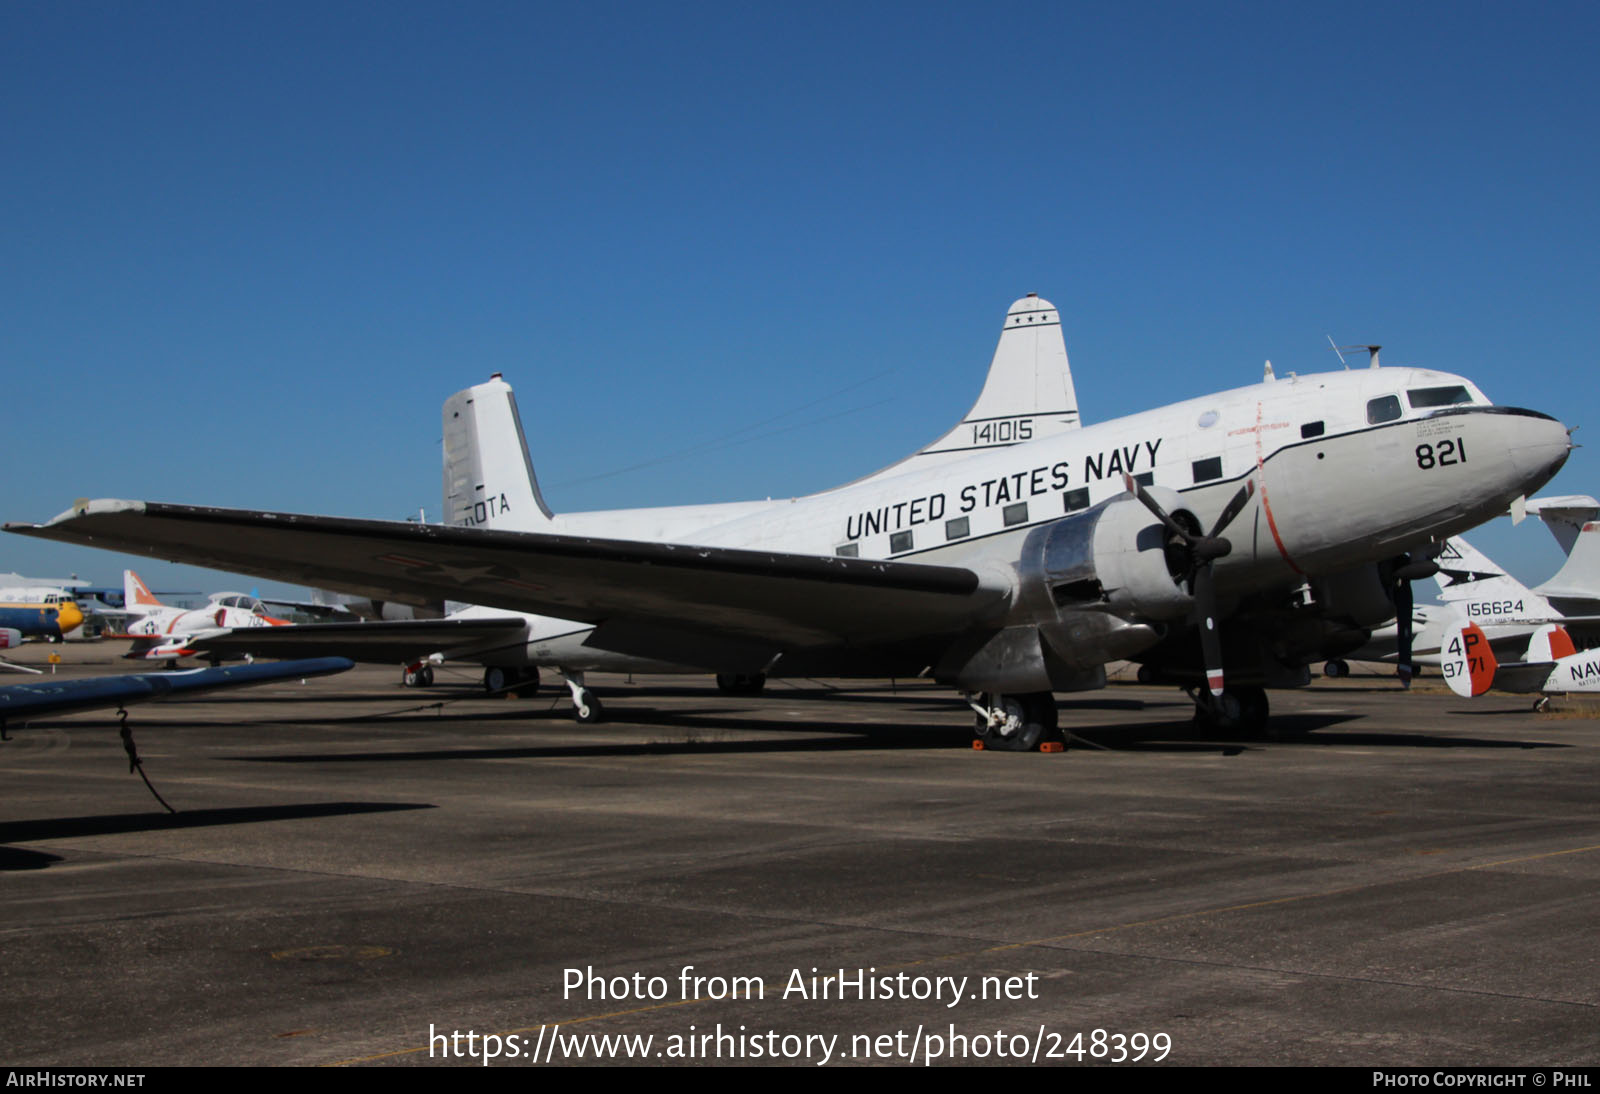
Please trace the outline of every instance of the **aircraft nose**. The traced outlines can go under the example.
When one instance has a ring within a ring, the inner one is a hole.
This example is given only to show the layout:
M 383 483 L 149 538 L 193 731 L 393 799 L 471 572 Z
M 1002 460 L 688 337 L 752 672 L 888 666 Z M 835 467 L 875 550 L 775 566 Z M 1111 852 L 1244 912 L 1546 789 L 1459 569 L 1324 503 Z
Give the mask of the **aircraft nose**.
M 1525 493 L 1530 495 L 1550 481 L 1565 463 L 1572 449 L 1569 430 L 1559 420 L 1535 411 L 1512 409 L 1513 425 L 1508 437 L 1508 452 L 1518 471 L 1527 481 Z
M 58 609 L 57 620 L 58 629 L 63 636 L 79 626 L 84 620 L 83 613 L 74 602 L 68 601 L 61 604 Z

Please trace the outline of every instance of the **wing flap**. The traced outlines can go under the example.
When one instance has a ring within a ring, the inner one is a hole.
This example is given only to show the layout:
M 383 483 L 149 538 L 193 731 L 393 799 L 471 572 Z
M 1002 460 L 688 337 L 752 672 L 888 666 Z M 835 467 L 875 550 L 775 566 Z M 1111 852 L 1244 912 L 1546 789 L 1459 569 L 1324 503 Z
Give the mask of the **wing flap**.
M 446 620 L 413 620 L 310 624 L 240 628 L 194 637 L 188 644 L 195 652 L 227 657 L 244 655 L 289 658 L 337 656 L 363 662 L 405 664 L 436 652 L 457 657 L 514 642 L 520 647 L 528 628 L 522 616 L 498 618 Z

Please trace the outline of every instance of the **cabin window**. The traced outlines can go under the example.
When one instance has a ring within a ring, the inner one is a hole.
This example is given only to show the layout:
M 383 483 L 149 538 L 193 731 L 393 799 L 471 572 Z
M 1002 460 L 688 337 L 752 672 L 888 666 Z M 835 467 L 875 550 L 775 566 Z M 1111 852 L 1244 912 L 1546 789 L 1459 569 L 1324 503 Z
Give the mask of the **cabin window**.
M 1324 435 L 1324 422 L 1320 421 L 1304 423 L 1301 428 L 1301 435 L 1303 439 L 1308 439 L 1318 437 Z
M 1370 424 L 1379 424 L 1399 419 L 1402 415 L 1402 411 L 1398 397 L 1394 395 L 1389 395 L 1369 400 L 1367 406 L 1367 419 Z
M 855 543 L 848 543 L 837 547 L 835 552 L 837 556 L 842 557 L 854 558 L 859 556 L 859 544 Z
M 1407 399 L 1413 409 L 1425 409 L 1472 403 L 1472 398 L 1465 386 L 1456 385 L 1407 390 Z
M 1192 465 L 1194 483 L 1200 483 L 1222 478 L 1222 460 L 1220 456 L 1194 461 Z
M 1090 495 L 1087 486 L 1068 491 L 1063 494 L 1064 510 L 1069 513 L 1087 509 L 1090 504 Z
M 1026 502 L 1018 502 L 1004 507 L 1003 512 L 1003 520 L 1004 526 L 1009 527 L 1027 523 L 1028 519 L 1028 506 Z
M 970 519 L 964 516 L 946 521 L 945 527 L 947 541 L 964 538 L 970 535 Z
M 913 533 L 908 530 L 892 534 L 890 538 L 890 553 L 899 553 L 911 550 L 913 546 Z

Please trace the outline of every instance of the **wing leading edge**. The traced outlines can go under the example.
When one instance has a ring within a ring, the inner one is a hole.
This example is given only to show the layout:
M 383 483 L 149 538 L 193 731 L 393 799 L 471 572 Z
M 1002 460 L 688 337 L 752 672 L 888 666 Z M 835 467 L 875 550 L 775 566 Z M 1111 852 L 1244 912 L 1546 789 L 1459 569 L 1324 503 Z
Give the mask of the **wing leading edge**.
M 6 531 L 111 549 L 403 602 L 457 600 L 599 624 L 663 624 L 790 648 L 878 642 L 964 630 L 1009 591 L 986 587 L 974 571 L 958 567 L 747 550 L 114 500 L 83 501 L 44 525 L 7 523 Z

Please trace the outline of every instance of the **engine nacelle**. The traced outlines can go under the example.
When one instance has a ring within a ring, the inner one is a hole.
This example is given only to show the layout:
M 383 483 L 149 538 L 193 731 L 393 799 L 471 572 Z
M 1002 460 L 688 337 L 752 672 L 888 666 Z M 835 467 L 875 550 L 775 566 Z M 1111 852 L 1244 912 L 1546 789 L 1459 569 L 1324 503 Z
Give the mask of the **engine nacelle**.
M 1019 565 L 1023 599 L 1039 623 L 1059 620 L 1064 614 L 1079 611 L 1107 612 L 1132 621 L 1168 622 L 1184 618 L 1193 607 L 1193 597 L 1185 584 L 1189 563 L 1185 546 L 1137 499 L 1126 497 L 1111 499 L 1087 511 L 1035 529 L 1026 540 Z M 1167 488 L 1146 488 L 1177 522 L 1198 532 L 1198 520 L 1181 505 L 1181 497 Z
M 1193 598 L 1185 584 L 1192 563 L 1188 549 L 1139 500 L 1124 496 L 1030 531 L 1017 564 L 1017 594 L 1008 621 L 995 631 L 975 634 L 952 647 L 936 668 L 936 678 L 968 689 L 1009 693 L 1074 690 L 1102 686 L 1104 662 L 1130 657 L 1160 641 L 1166 623 L 1182 620 L 1193 608 Z M 1171 489 L 1151 488 L 1159 504 L 1183 526 L 1198 530 L 1198 522 Z

